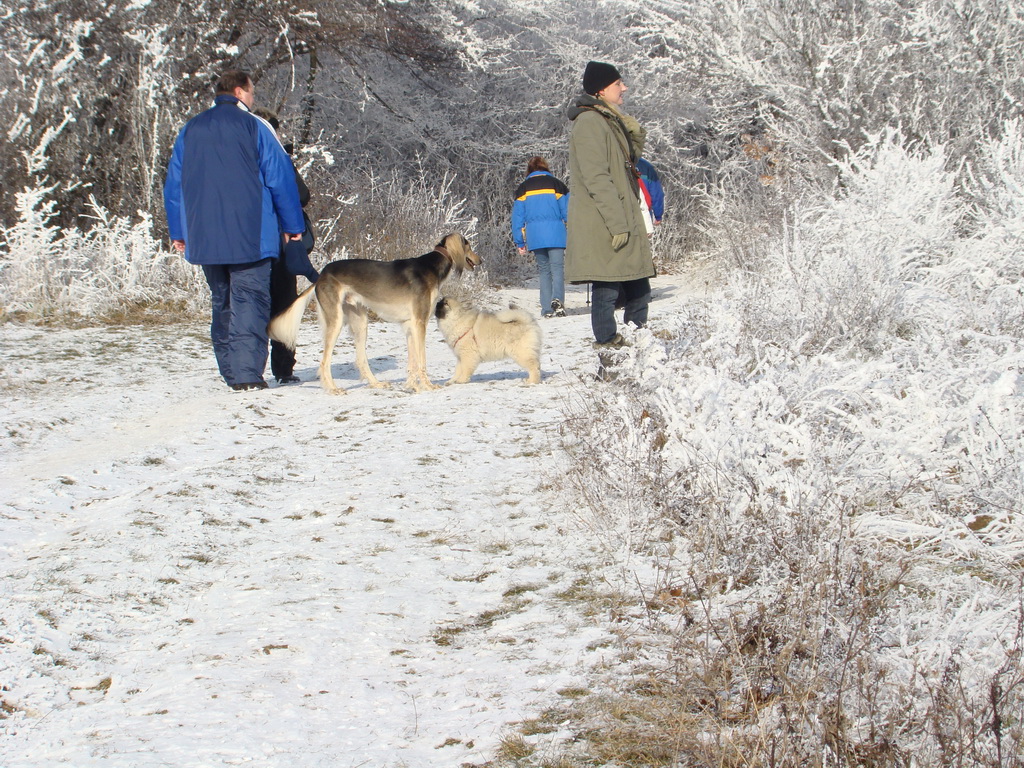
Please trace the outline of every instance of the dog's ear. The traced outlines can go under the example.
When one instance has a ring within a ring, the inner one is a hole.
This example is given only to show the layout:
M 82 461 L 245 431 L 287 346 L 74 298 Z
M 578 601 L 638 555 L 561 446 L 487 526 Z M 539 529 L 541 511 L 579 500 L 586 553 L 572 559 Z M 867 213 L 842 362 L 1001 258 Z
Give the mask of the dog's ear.
M 464 252 L 464 248 L 463 244 L 464 238 L 457 233 L 450 233 L 444 237 L 440 245 L 446 248 L 451 255 L 456 258 L 460 257 Z
M 469 242 L 464 236 L 459 233 L 451 233 L 444 239 L 444 245 L 453 259 L 456 269 L 460 272 L 466 269 L 472 269 L 481 263 L 481 259 L 473 250 Z

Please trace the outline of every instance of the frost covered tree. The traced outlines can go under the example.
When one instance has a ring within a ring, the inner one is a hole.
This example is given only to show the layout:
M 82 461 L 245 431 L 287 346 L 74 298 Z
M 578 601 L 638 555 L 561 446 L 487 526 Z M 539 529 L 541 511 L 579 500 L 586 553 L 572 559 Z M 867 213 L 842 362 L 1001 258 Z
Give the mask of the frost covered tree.
M 628 107 L 648 129 L 647 156 L 661 171 L 670 200 L 656 251 L 668 262 L 700 255 L 725 268 L 755 268 L 771 238 L 779 234 L 785 209 L 813 186 L 828 188 L 838 180 L 842 157 L 884 130 L 896 129 L 909 141 L 942 142 L 950 164 L 971 160 L 1024 105 L 1024 18 L 1014 2 L 943 0 L 708 0 L 519 0 L 333 0 L 322 3 L 212 3 L 39 0 L 6 11 L 0 29 L 0 109 L 12 117 L 0 140 L 6 182 L 0 189 L 0 229 L 18 222 L 15 194 L 28 189 L 52 189 L 54 224 L 89 228 L 92 198 L 113 217 L 147 213 L 160 235 L 163 223 L 159 189 L 170 143 L 182 122 L 209 104 L 209 86 L 216 72 L 233 65 L 253 71 L 261 104 L 279 110 L 287 137 L 299 144 L 298 163 L 314 189 L 313 215 L 321 226 L 323 253 L 374 251 L 385 241 L 397 252 L 450 222 L 447 210 L 473 226 L 491 266 L 516 259 L 507 233 L 511 193 L 530 154 L 545 154 L 563 175 L 569 126 L 565 109 L 580 89 L 580 74 L 589 58 L 614 62 L 631 85 Z M 420 208 L 402 234 L 390 213 Z
M 272 106 L 280 106 L 287 93 L 301 93 L 305 138 L 310 137 L 315 111 L 321 60 L 329 53 L 358 66 L 358 57 L 365 50 L 408 61 L 425 69 L 445 67 L 452 61 L 452 50 L 426 23 L 426 3 L 380 3 L 367 0 L 286 3 L 278 0 L 218 3 L 201 0 L 193 5 L 160 0 L 145 3 L 45 0 L 5 10 L 0 39 L 5 55 L 0 66 L 0 107 L 12 118 L 0 144 L 0 158 L 8 174 L 0 194 L 0 224 L 12 224 L 15 192 L 32 185 L 53 184 L 61 225 L 83 226 L 90 195 L 116 215 L 134 215 L 137 210 L 159 215 L 159 189 L 168 146 L 184 117 L 207 105 L 215 74 L 229 67 L 248 68 L 258 83 L 268 83 L 267 96 Z

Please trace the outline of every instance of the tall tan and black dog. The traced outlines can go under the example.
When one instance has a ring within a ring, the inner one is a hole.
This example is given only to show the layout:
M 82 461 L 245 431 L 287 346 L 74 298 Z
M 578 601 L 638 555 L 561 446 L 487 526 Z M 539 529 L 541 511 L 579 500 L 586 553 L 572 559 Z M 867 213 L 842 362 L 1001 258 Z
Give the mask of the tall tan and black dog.
M 295 347 L 298 329 L 305 309 L 315 293 L 324 346 L 319 371 L 320 383 L 330 393 L 344 393 L 335 384 L 331 370 L 333 348 L 344 325 L 350 327 L 355 347 L 357 368 L 363 380 L 375 388 L 388 387 L 374 376 L 368 365 L 365 346 L 369 309 L 387 322 L 401 323 L 405 330 L 408 352 L 408 376 L 405 387 L 418 391 L 438 388 L 429 379 L 426 369 L 425 334 L 442 283 L 453 270 L 457 273 L 476 267 L 481 261 L 462 234 L 454 233 L 445 237 L 431 252 L 419 257 L 386 262 L 367 259 L 351 259 L 331 262 L 323 269 L 317 282 L 305 290 L 288 309 L 273 318 L 268 327 L 269 336 L 291 348 Z

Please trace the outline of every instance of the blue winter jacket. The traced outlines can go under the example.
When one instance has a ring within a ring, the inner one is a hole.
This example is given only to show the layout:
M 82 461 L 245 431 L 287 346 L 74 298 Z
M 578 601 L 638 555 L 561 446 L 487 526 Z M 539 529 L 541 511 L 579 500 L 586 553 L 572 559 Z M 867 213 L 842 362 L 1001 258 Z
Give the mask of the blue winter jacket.
M 664 193 L 658 172 L 647 160 L 640 158 L 636 161 L 636 166 L 651 196 L 651 210 L 655 221 L 662 221 L 664 210 Z
M 277 258 L 281 251 L 283 233 L 297 234 L 304 232 L 305 224 L 292 162 L 269 125 L 254 116 L 234 96 L 221 94 L 216 97 L 214 106 L 190 120 L 180 131 L 173 149 L 164 187 L 164 198 L 171 240 L 184 240 L 186 246 L 185 257 L 188 262 L 199 265 L 251 263 L 266 258 Z
M 546 171 L 537 171 L 528 175 L 516 190 L 511 222 L 512 236 L 517 247 L 533 250 L 540 248 L 566 248 L 566 225 L 568 210 L 568 189 L 565 184 Z

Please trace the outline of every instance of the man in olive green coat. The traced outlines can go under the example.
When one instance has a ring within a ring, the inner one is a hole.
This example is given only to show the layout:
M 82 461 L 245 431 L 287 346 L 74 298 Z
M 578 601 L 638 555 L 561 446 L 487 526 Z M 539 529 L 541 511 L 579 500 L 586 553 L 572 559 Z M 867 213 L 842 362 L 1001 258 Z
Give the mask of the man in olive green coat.
M 591 316 L 596 348 L 617 348 L 624 343 L 617 330 L 614 312 L 617 301 L 625 302 L 624 322 L 642 326 L 646 324 L 650 297 L 650 278 L 656 274 L 640 203 L 635 161 L 642 154 L 645 131 L 634 118 L 622 112 L 623 96 L 627 88 L 614 66 L 592 61 L 587 64 L 583 79 L 584 93 L 569 110 L 569 118 L 573 123 L 570 136 L 569 155 L 570 172 L 569 183 L 568 237 L 564 277 L 571 282 L 591 282 L 593 287 Z

